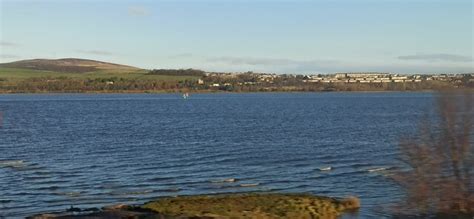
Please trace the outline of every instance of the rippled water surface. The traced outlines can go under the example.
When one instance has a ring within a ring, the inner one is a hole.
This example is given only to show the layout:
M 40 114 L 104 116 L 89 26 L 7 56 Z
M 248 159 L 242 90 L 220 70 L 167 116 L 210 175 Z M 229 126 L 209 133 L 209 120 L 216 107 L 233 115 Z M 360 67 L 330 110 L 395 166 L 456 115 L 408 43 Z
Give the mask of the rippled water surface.
M 341 197 L 355 194 L 363 200 L 359 217 L 380 217 L 385 216 L 379 209 L 399 198 L 403 194 L 387 176 L 397 165 L 397 143 L 400 137 L 414 131 L 419 120 L 433 104 L 433 95 L 428 93 L 258 93 L 254 94 L 195 94 L 185 101 L 177 94 L 94 94 L 0 95 L 0 109 L 3 118 L 0 130 L 0 216 L 21 217 L 35 213 L 77 207 L 96 207 L 116 203 L 142 203 L 158 196 L 254 191 L 304 192 Z M 219 183 L 215 181 L 236 177 L 237 182 Z M 243 188 L 240 184 L 257 184 L 256 186 Z M 327 167 L 332 167 L 331 171 L 320 171 Z

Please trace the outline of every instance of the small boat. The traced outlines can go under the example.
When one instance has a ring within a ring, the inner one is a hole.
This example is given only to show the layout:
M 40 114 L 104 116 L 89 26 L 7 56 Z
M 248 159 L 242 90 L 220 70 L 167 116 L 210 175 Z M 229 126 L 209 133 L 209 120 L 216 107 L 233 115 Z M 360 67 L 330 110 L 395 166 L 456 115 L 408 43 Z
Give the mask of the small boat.
M 183 99 L 185 99 L 189 98 L 189 92 L 188 94 L 187 92 L 183 94 Z
M 332 170 L 332 167 L 328 166 L 330 167 L 322 167 L 318 169 L 321 171 L 328 171 Z

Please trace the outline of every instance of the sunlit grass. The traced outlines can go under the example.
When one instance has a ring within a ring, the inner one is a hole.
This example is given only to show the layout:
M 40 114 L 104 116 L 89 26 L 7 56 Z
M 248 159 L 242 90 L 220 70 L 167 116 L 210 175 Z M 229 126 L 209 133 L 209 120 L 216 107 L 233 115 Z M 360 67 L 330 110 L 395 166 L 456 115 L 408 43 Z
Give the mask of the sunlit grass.
M 49 77 L 53 78 L 88 79 L 112 78 L 133 79 L 149 80 L 172 81 L 191 80 L 195 80 L 199 77 L 193 76 L 188 76 L 154 75 L 147 75 L 148 70 L 141 69 L 132 71 L 128 70 L 104 70 L 92 72 L 84 73 L 67 73 L 47 71 L 26 69 L 12 68 L 0 67 L 0 79 L 4 80 L 13 81 L 19 81 L 32 78 L 42 78 Z

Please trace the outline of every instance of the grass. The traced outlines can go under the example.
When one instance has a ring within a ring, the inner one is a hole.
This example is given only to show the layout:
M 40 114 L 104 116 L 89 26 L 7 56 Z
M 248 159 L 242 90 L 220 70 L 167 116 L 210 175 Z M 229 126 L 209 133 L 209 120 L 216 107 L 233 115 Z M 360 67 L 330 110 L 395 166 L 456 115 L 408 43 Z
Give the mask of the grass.
M 345 211 L 354 210 L 359 209 L 360 205 L 358 198 L 350 198 L 342 200 L 326 197 L 322 197 L 305 194 L 269 194 L 251 193 L 249 194 L 237 194 L 215 195 L 209 196 L 205 195 L 164 198 L 147 203 L 141 207 L 165 215 L 180 217 L 203 218 L 302 218 L 336 218 Z
M 57 78 L 84 79 L 91 79 L 110 78 L 114 77 L 128 79 L 152 80 L 169 81 L 192 80 L 197 80 L 199 77 L 192 76 L 150 75 L 145 74 L 149 71 L 142 69 L 133 71 L 125 70 L 103 70 L 94 72 L 80 73 L 67 73 L 48 71 L 36 70 L 28 69 L 12 68 L 0 67 L 0 79 L 4 80 L 13 81 L 20 81 L 32 78 L 42 78 L 46 77 Z

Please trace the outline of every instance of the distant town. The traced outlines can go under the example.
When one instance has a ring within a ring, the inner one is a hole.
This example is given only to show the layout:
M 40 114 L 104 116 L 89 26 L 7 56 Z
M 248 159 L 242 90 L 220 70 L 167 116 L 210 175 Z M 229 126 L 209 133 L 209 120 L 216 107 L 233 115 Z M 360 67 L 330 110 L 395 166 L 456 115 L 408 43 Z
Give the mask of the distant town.
M 302 74 L 277 74 L 246 72 L 240 73 L 228 73 L 204 72 L 202 77 L 198 80 L 198 84 L 210 89 L 228 90 L 243 89 L 250 86 L 258 87 L 258 91 L 358 91 L 365 90 L 369 91 L 374 90 L 425 90 L 449 88 L 472 88 L 474 83 L 474 73 L 462 74 L 398 74 L 378 72 L 354 72 L 327 74 L 301 75 Z
M 279 79 L 286 78 L 293 78 L 298 79 L 305 83 L 399 83 L 412 82 L 416 83 L 424 81 L 440 81 L 449 82 L 455 84 L 460 84 L 474 82 L 474 73 L 464 74 L 398 74 L 375 72 L 358 72 L 342 73 L 328 74 L 306 75 L 280 74 L 256 73 L 251 72 L 239 73 L 226 73 L 206 72 L 205 77 L 216 77 L 224 79 L 222 80 L 229 79 L 238 78 L 245 74 L 247 78 L 257 79 L 257 81 L 249 81 L 243 82 L 249 84 L 255 84 L 259 82 L 271 83 Z M 221 86 L 221 84 L 216 83 L 212 86 Z M 205 82 L 200 79 L 201 84 Z

